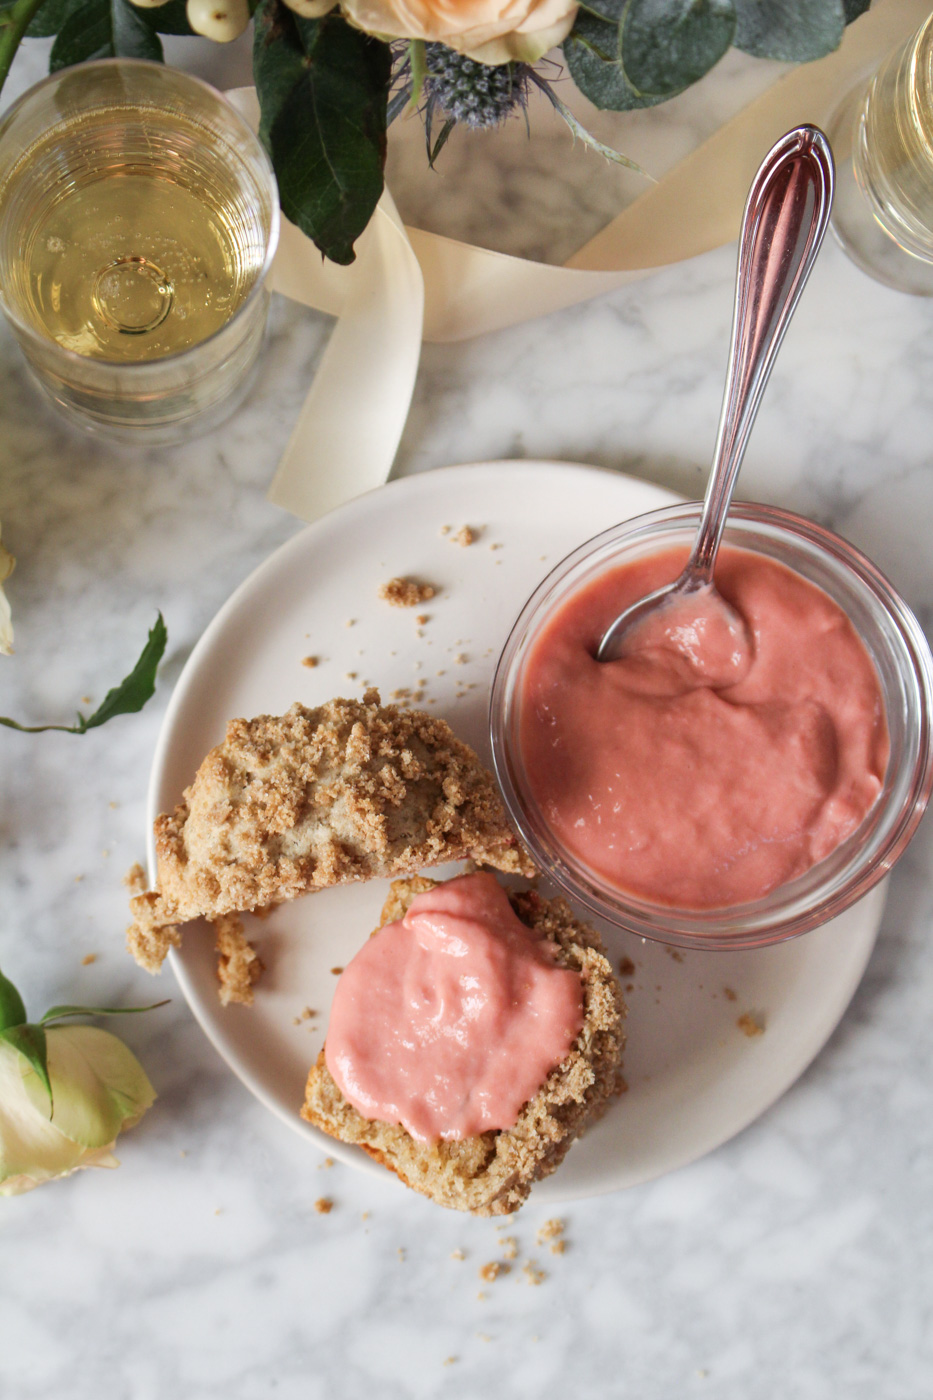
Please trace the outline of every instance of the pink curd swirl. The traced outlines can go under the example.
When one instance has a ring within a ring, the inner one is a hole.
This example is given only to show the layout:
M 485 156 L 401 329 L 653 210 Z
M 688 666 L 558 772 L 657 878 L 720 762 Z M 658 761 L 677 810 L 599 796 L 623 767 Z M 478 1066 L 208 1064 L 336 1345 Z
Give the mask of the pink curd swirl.
M 846 615 L 826 593 L 774 559 L 729 547 L 719 553 L 716 586 L 746 624 L 747 653 L 707 617 L 707 599 L 698 598 L 696 626 L 686 613 L 693 600 L 678 600 L 677 610 L 638 640 L 639 650 L 612 663 L 597 663 L 594 652 L 606 628 L 623 609 L 678 576 L 687 552 L 670 549 L 602 573 L 556 609 L 532 644 L 524 670 L 520 703 L 520 750 L 528 788 L 562 847 L 617 891 L 663 906 L 702 910 L 729 907 L 763 897 L 823 859 L 858 828 L 880 793 L 890 751 L 882 691 L 872 661 Z
M 385 926 L 372 936 L 341 974 L 331 1011 L 325 1048 L 327 1068 L 344 1096 L 365 1118 L 400 1124 L 420 1141 L 453 1140 L 514 1125 L 520 1112 L 570 1050 L 583 1024 L 582 982 L 577 972 L 554 965 L 555 947 L 518 920 L 502 887 L 490 873 L 482 872 L 453 879 L 415 897 L 403 919 Z

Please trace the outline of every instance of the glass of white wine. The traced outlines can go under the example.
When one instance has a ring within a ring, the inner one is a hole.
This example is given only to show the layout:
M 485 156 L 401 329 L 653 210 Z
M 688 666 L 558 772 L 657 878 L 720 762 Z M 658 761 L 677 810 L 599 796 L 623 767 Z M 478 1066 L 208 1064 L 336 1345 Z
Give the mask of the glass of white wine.
M 216 90 L 188 75 L 155 63 L 116 59 L 84 64 L 55 74 L 26 93 L 0 122 L 0 303 L 41 386 L 70 419 L 114 439 L 145 444 L 171 442 L 214 426 L 234 409 L 248 387 L 264 335 L 269 295 L 265 283 L 277 242 L 279 223 L 277 188 L 269 159 L 257 138 L 236 110 Z
M 837 184 L 831 227 L 846 252 L 866 273 L 894 288 L 920 295 L 933 295 L 933 15 L 911 39 L 891 52 L 868 82 L 864 81 L 844 100 L 829 129 L 837 163 Z

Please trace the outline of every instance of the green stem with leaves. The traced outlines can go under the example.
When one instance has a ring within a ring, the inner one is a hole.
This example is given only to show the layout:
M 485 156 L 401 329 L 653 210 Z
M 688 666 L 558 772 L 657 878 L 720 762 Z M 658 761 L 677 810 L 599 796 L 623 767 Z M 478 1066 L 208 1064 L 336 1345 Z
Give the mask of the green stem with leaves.
M 0 15 L 0 90 L 6 80 L 11 64 L 26 31 L 35 16 L 44 4 L 46 0 L 17 0 L 14 4 Z

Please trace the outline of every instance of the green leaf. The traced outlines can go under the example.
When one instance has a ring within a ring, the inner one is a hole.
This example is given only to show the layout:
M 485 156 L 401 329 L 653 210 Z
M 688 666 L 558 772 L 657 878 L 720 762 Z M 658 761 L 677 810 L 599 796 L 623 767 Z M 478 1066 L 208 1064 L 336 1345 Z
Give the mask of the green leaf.
M 261 110 L 260 135 L 269 152 L 278 179 L 282 209 L 329 259 L 346 265 L 354 259 L 353 245 L 368 223 L 382 192 L 386 147 L 386 112 L 392 61 L 388 45 L 351 27 L 334 12 L 318 20 L 302 20 L 277 0 L 264 0 L 256 14 L 253 68 Z
M 48 1099 L 48 1115 L 51 1119 L 53 1107 L 53 1097 L 48 1065 L 47 1035 L 43 1027 L 27 1023 L 12 1026 L 0 1032 L 0 1039 L 18 1052 L 27 1062 L 38 1078 Z
M 731 45 L 736 23 L 734 0 L 629 0 L 622 15 L 620 61 L 628 82 L 641 93 L 671 96 L 698 81 L 717 63 Z
M 158 36 L 143 17 L 143 12 L 127 0 L 78 0 L 69 10 L 58 32 L 50 57 L 50 72 L 91 60 L 118 56 L 163 61 L 163 50 Z
M 629 81 L 622 64 L 620 23 L 626 7 L 626 0 L 589 0 L 588 8 L 579 10 L 573 29 L 563 45 L 563 52 L 572 79 L 584 95 L 599 109 L 621 111 L 653 106 L 665 100 L 667 95 L 653 95 L 640 92 Z
M 0 972 L 0 1031 L 25 1024 L 27 1015 L 24 1003 L 17 989 L 11 981 Z
M 753 56 L 793 62 L 814 60 L 836 49 L 840 44 L 847 20 L 843 0 L 735 0 L 737 19 L 734 43 L 737 47 Z
M 58 33 L 71 11 L 75 8 L 76 0 L 46 0 L 33 19 L 25 32 L 27 37 L 51 37 Z
M 92 1007 L 69 1005 L 54 1006 L 47 1011 L 41 1019 L 40 1025 L 47 1026 L 53 1021 L 79 1016 L 110 1016 L 141 1013 L 153 1010 L 169 1004 L 169 999 L 165 999 L 159 1002 L 145 1006 L 125 1007 Z
M 54 725 L 26 726 L 7 717 L 0 716 L 0 725 L 28 733 L 55 731 L 82 734 L 105 723 L 118 715 L 139 712 L 154 693 L 157 668 L 167 644 L 167 630 L 160 611 L 143 650 L 133 669 L 118 686 L 109 690 L 99 708 L 87 719 L 79 712 L 76 724 L 72 726 Z
M 168 2 L 153 8 L 141 8 L 138 12 L 144 22 L 155 32 L 159 34 L 190 36 L 196 34 L 188 22 L 185 0 L 166 0 Z

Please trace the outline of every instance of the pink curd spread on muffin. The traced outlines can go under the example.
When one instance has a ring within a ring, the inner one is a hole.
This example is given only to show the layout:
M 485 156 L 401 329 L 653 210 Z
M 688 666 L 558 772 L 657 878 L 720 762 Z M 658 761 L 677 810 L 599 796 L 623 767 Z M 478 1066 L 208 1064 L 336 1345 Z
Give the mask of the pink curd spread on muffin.
M 517 919 L 504 890 L 491 874 L 483 872 L 455 878 L 415 897 L 403 918 L 378 930 L 349 963 L 340 977 L 330 1015 L 325 1051 L 327 1067 L 344 1097 L 366 1118 L 400 1124 L 417 1140 L 459 1139 L 493 1129 L 512 1128 L 521 1110 L 569 1051 L 583 1024 L 582 985 L 579 975 L 554 963 L 555 947 Z
M 560 845 L 605 883 L 621 892 L 655 904 L 691 909 L 724 908 L 760 898 L 823 860 L 860 825 L 881 790 L 890 748 L 881 689 L 873 663 L 845 613 L 825 592 L 777 561 L 748 551 L 724 547 L 717 562 L 716 587 L 745 622 L 745 637 L 726 630 L 701 595 L 636 634 L 633 651 L 614 662 L 598 663 L 594 654 L 606 628 L 623 609 L 678 576 L 686 560 L 685 550 L 666 550 L 604 572 L 555 609 L 534 640 L 525 666 L 520 699 L 520 749 L 527 785 Z

